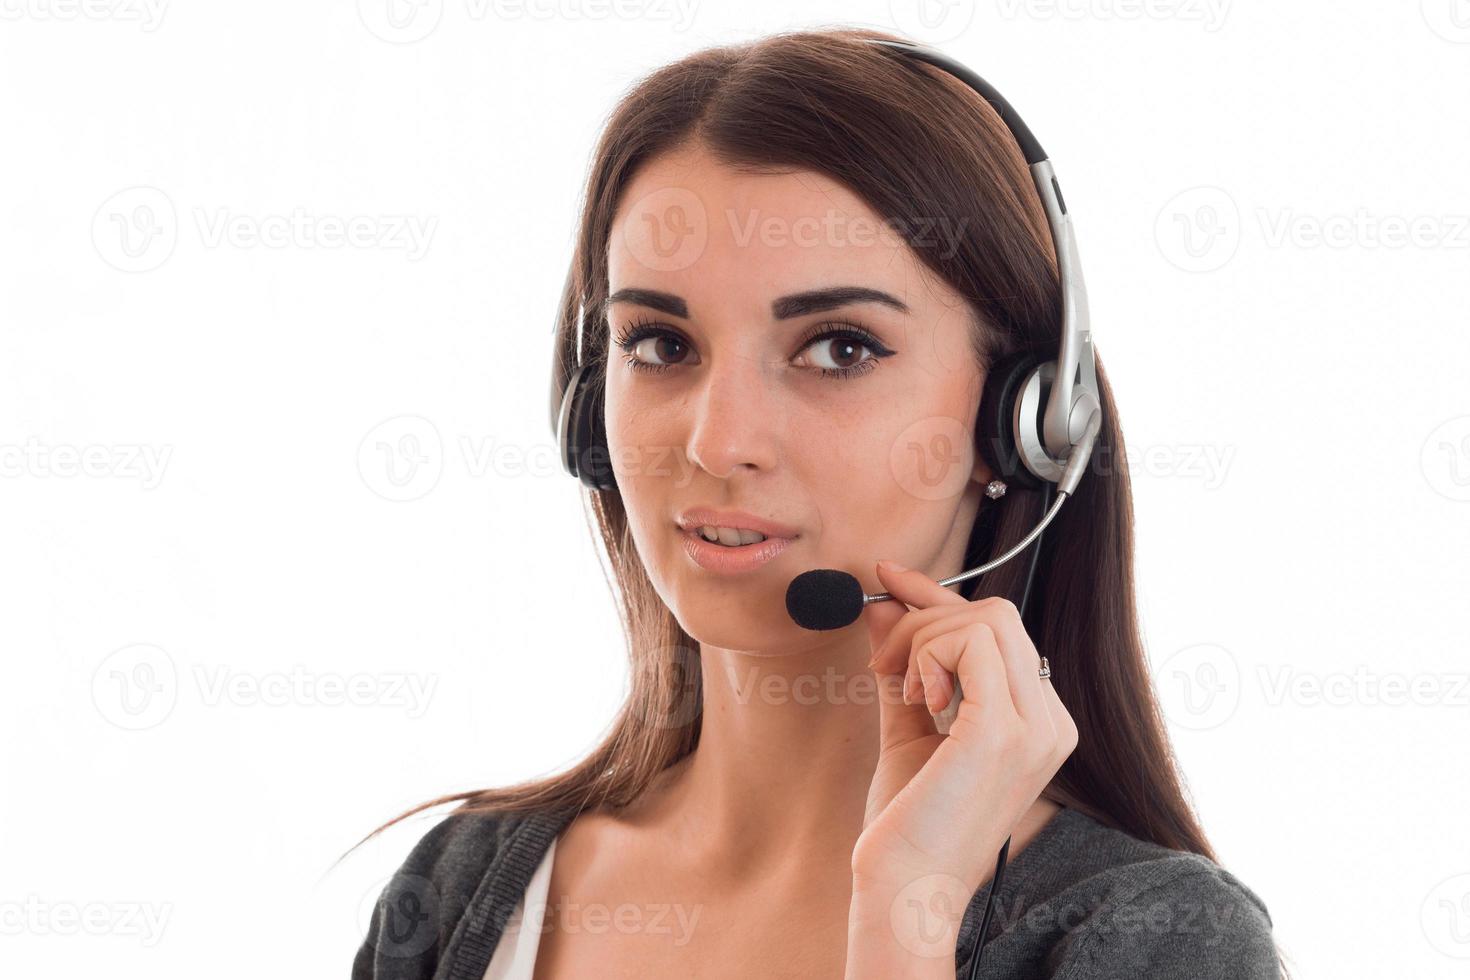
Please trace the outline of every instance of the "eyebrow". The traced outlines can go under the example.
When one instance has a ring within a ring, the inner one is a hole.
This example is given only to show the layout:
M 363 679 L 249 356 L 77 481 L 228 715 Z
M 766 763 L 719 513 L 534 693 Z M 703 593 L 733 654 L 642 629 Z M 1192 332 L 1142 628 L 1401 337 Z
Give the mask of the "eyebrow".
M 904 313 L 911 312 L 908 306 L 896 297 L 884 291 L 858 286 L 837 286 L 790 294 L 772 302 L 772 311 L 774 319 L 783 320 L 827 311 L 851 304 L 869 302 L 882 304 Z M 637 288 L 625 288 L 615 292 L 605 299 L 604 308 L 610 308 L 614 303 L 625 302 L 645 306 L 669 315 L 687 319 L 689 315 L 687 303 L 681 297 L 660 291 Z

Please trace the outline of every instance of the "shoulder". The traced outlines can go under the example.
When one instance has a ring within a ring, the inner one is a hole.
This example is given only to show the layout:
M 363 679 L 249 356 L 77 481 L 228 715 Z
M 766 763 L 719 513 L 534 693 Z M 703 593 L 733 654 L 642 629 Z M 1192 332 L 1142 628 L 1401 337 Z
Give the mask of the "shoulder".
M 1262 980 L 1279 977 L 1271 916 L 1262 898 L 1232 873 L 1202 855 L 1162 847 L 1083 817 L 1077 830 L 1091 845 L 1078 855 L 1070 879 L 1046 904 L 1048 915 L 1055 915 L 1066 938 L 1060 945 L 1056 977 L 1101 978 L 1146 976 Z
M 384 886 L 373 909 L 366 936 L 353 959 L 352 980 L 406 980 L 432 977 L 442 959 L 449 953 L 468 910 L 482 893 L 493 871 L 513 850 L 511 844 L 528 829 L 537 830 L 554 818 L 538 814 L 482 813 L 456 811 L 447 815 L 425 832 Z
M 1079 977 L 1175 976 L 1205 980 L 1279 977 L 1270 915 L 1260 897 L 1231 874 L 1200 857 L 1205 867 L 1183 857 L 1165 860 L 1166 866 L 1142 869 L 1148 875 L 1115 888 L 1104 903 L 1082 924 L 1077 949 L 1083 969 Z

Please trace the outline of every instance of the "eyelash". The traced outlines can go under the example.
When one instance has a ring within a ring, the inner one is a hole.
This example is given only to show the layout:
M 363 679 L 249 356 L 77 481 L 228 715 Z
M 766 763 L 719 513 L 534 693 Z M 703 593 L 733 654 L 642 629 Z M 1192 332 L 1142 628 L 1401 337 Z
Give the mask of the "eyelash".
M 895 353 L 887 347 L 870 331 L 858 324 L 838 319 L 816 325 L 799 341 L 798 351 L 804 350 L 819 340 L 846 338 L 870 349 L 872 356 L 848 368 L 817 368 L 823 378 L 838 380 L 852 378 L 868 373 L 878 366 L 878 361 Z M 653 374 L 663 373 L 676 364 L 649 364 L 636 358 L 632 351 L 639 342 L 650 337 L 670 336 L 687 345 L 687 341 L 678 333 L 653 321 L 640 317 L 616 338 L 616 343 L 625 353 L 624 359 L 633 369 Z

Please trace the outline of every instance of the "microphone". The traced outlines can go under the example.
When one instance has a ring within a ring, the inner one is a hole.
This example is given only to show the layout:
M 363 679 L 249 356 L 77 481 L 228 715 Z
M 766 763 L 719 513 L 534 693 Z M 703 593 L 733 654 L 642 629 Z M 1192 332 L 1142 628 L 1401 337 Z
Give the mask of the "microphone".
M 789 585 L 786 594 L 786 606 L 788 613 L 797 624 L 808 630 L 830 630 L 844 627 L 856 621 L 869 598 L 864 594 L 858 579 L 849 573 L 834 569 L 814 569 L 796 576 Z
M 786 594 L 786 609 L 797 625 L 809 630 L 822 631 L 844 628 L 856 621 L 867 604 L 893 599 L 891 593 L 865 594 L 858 579 L 849 573 L 835 569 L 813 569 L 796 576 L 789 584 Z M 1091 451 L 1101 420 L 1100 412 L 1094 411 L 1089 418 L 1083 437 L 1070 451 L 1064 471 L 1059 480 L 1057 497 L 1039 523 L 1020 541 L 998 557 L 982 565 L 938 581 L 939 586 L 947 586 L 967 580 L 999 566 L 1021 552 L 1040 535 L 1075 489 Z

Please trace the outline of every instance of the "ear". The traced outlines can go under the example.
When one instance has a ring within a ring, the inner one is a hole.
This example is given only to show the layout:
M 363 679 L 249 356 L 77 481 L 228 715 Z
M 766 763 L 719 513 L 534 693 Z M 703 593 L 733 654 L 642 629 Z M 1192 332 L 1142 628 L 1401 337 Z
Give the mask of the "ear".
M 994 477 L 993 472 L 986 463 L 982 454 L 976 448 L 974 464 L 972 468 L 971 480 L 983 487 L 989 484 Z

